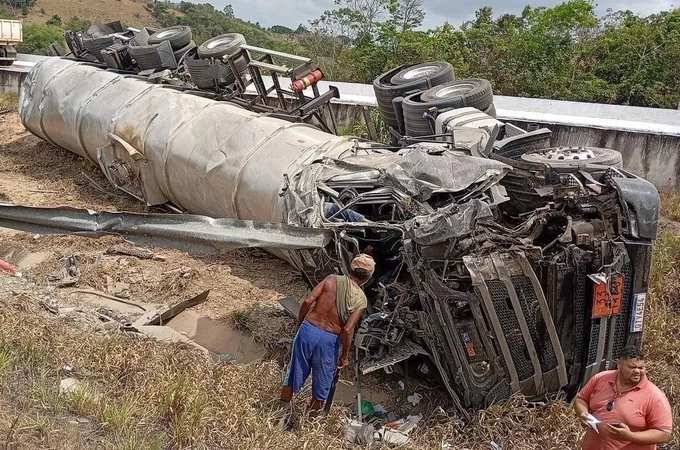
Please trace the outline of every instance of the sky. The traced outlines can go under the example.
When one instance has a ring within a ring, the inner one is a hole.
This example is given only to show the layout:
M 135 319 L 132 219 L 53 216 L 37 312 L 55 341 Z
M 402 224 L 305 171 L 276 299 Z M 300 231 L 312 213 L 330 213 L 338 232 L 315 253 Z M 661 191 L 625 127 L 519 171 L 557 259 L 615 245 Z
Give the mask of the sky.
M 269 27 L 276 25 L 282 25 L 295 29 L 300 24 L 307 25 L 309 20 L 319 17 L 324 10 L 333 9 L 334 5 L 333 0 L 192 0 L 197 3 L 211 3 L 221 11 L 226 4 L 231 4 L 236 17 L 246 21 L 259 22 L 262 27 Z M 425 17 L 424 28 L 434 28 L 448 21 L 455 26 L 473 18 L 476 10 L 485 5 L 493 8 L 495 15 L 505 13 L 519 14 L 528 3 L 534 7 L 541 6 L 551 7 L 564 1 L 560 0 L 424 0 Z M 608 7 L 617 10 L 624 10 L 629 9 L 635 13 L 645 15 L 667 10 L 680 5 L 680 0 L 595 0 L 597 13 L 602 16 L 606 14 Z

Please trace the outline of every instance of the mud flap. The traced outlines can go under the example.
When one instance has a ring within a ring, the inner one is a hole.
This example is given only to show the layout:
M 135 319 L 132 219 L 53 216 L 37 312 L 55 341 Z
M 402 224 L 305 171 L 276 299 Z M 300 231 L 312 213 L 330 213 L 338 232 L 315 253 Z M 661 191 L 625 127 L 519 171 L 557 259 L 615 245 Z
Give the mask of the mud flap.
M 495 253 L 479 257 L 467 256 L 463 258 L 478 294 L 482 299 L 482 307 L 492 326 L 499 352 L 503 357 L 507 371 L 512 392 L 521 392 L 529 397 L 557 391 L 568 383 L 564 357 L 553 321 L 543 292 L 539 282 L 524 253 L 519 252 Z

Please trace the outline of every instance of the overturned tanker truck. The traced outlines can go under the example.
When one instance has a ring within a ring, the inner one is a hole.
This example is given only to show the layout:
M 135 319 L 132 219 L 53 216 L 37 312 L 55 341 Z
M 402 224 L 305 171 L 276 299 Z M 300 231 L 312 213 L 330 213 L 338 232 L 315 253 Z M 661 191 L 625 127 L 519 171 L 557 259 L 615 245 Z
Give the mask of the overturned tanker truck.
M 495 119 L 489 105 L 477 109 L 443 108 L 441 98 L 450 94 L 469 100 L 480 82 L 454 83 L 430 95 L 440 107 L 422 106 L 415 125 L 403 127 L 404 111 L 429 97 L 422 93 L 388 111 L 383 108 L 401 95 L 398 84 L 389 84 L 400 73 L 407 90 L 425 79 L 424 91 L 434 88 L 431 75 L 439 65 L 403 67 L 377 81 L 380 106 L 400 144 L 397 148 L 362 139 L 337 136 L 306 123 L 296 123 L 228 101 L 210 98 L 89 62 L 53 57 L 34 66 L 20 91 L 20 115 L 27 129 L 58 147 L 73 151 L 102 169 L 112 184 L 151 205 L 169 204 L 192 213 L 214 217 L 273 222 L 332 231 L 334 238 L 326 248 L 306 250 L 267 249 L 299 269 L 311 286 L 332 273 L 346 273 L 352 257 L 359 252 L 371 252 L 377 263 L 374 279 L 365 287 L 370 306 L 356 337 L 363 374 L 403 363 L 444 385 L 461 414 L 501 401 L 518 392 L 533 398 L 562 390 L 571 394 L 596 372 L 612 367 L 624 345 L 641 345 L 653 241 L 656 237 L 659 199 L 653 185 L 623 170 L 619 152 L 603 149 L 549 147 L 550 131 L 543 129 L 529 133 Z

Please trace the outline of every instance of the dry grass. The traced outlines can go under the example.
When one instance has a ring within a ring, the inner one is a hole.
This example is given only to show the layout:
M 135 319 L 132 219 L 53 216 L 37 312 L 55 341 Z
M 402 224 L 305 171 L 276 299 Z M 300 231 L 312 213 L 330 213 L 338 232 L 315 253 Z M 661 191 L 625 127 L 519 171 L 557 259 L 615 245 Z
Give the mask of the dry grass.
M 661 208 L 664 216 L 668 219 L 676 221 L 680 221 L 680 192 L 673 192 L 661 195 Z
M 302 407 L 308 392 L 303 393 L 295 410 L 301 419 L 299 430 L 287 432 L 276 429 L 270 420 L 276 404 L 282 372 L 276 363 L 269 361 L 240 365 L 223 362 L 210 362 L 190 347 L 122 336 L 102 337 L 64 320 L 45 315 L 31 296 L 16 296 L 0 304 L 0 397 L 13 406 L 0 409 L 0 446 L 4 440 L 16 448 L 98 448 L 119 449 L 212 448 L 241 449 L 307 449 L 348 448 L 340 439 L 341 421 L 347 410 L 334 408 L 330 417 L 322 421 L 311 421 L 304 417 Z M 543 404 L 528 404 L 523 398 L 514 398 L 510 402 L 480 412 L 466 428 L 451 413 L 433 406 L 416 432 L 410 448 L 440 449 L 446 442 L 456 449 L 490 448 L 492 440 L 506 449 L 578 449 L 582 431 L 568 405 L 559 399 Z M 676 424 L 680 426 L 677 389 L 680 384 L 680 356 L 675 338 L 680 330 L 680 318 L 667 305 L 677 294 L 677 277 L 661 276 L 680 261 L 680 237 L 665 230 L 660 237 L 654 262 L 645 347 L 650 357 L 650 376 L 666 393 L 674 406 Z M 72 365 L 82 388 L 68 394 L 58 394 L 59 369 L 65 363 Z M 242 325 L 249 323 L 249 314 L 233 314 L 232 319 Z M 666 448 L 679 448 L 677 439 Z
M 54 15 L 59 15 L 65 23 L 75 16 L 92 21 L 108 22 L 112 20 L 119 20 L 128 26 L 142 27 L 147 26 L 157 26 L 157 20 L 146 7 L 148 1 L 120 0 L 103 0 L 96 2 L 89 2 L 78 0 L 38 0 L 25 20 L 28 23 L 44 23 Z
M 0 93 L 0 111 L 7 110 L 16 111 L 18 107 L 18 95 L 14 94 L 4 93 Z

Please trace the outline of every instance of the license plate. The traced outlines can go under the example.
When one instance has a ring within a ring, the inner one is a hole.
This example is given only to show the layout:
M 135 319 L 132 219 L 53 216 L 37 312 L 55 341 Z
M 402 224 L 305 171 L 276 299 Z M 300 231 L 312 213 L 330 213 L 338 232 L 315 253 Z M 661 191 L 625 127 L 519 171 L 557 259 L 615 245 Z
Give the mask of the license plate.
M 641 293 L 634 296 L 634 301 L 632 307 L 633 314 L 631 316 L 631 326 L 630 331 L 634 333 L 642 331 L 643 327 L 645 309 L 646 297 L 647 293 Z
M 623 300 L 624 278 L 621 274 L 616 274 L 611 277 L 609 283 L 599 283 L 594 285 L 593 300 L 592 318 L 597 318 L 606 317 L 620 313 Z

